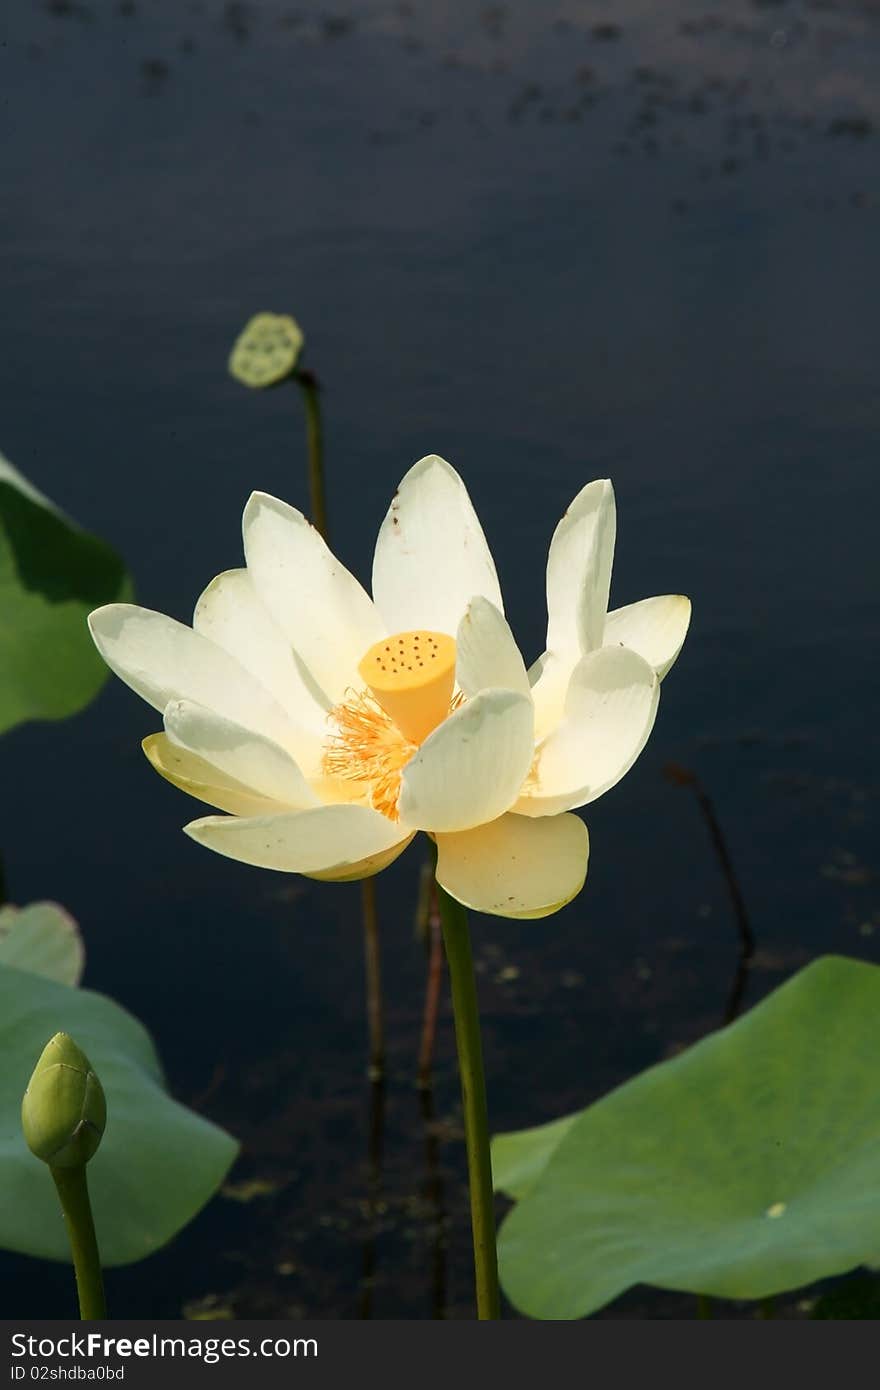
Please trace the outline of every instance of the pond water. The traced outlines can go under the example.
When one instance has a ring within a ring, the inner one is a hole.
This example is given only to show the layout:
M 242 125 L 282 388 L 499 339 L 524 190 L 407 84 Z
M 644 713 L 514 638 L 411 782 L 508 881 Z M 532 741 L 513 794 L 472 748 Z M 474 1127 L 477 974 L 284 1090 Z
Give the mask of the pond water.
M 747 1006 L 816 954 L 832 951 L 880 961 L 873 798 L 878 784 L 877 545 L 880 323 L 880 200 L 876 185 L 880 4 L 786 0 L 597 0 L 313 5 L 56 0 L 13 8 L 5 44 L 0 241 L 5 333 L 0 372 L 3 452 L 72 516 L 116 545 L 132 567 L 140 602 L 185 620 L 207 579 L 240 561 L 239 511 L 253 487 L 307 506 L 301 404 L 293 388 L 248 393 L 225 373 L 230 341 L 256 309 L 295 313 L 307 334 L 307 361 L 324 382 L 332 542 L 346 564 L 367 579 L 376 530 L 399 477 L 423 453 L 441 452 L 464 474 L 494 551 L 514 631 L 529 658 L 543 648 L 545 550 L 557 518 L 585 480 L 612 476 L 620 510 L 613 602 L 673 591 L 693 596 L 694 621 L 648 748 L 624 783 L 588 810 L 593 856 L 587 890 L 559 916 L 538 923 L 475 920 L 493 1129 L 533 1125 L 585 1102 L 720 1023 L 737 962 L 737 935 L 727 890 L 694 794 L 663 775 L 670 761 L 694 770 L 716 806 L 758 941 Z M 415 848 L 377 881 L 388 1019 L 384 1133 L 370 1129 L 358 890 L 258 872 L 208 854 L 180 834 L 194 806 L 148 771 L 138 744 L 158 720 L 115 680 L 75 722 L 24 727 L 4 739 L 0 839 L 12 901 L 57 898 L 80 919 L 88 950 L 87 984 L 117 997 L 154 1031 L 175 1093 L 231 1129 L 245 1146 L 231 1184 L 165 1252 L 107 1278 L 116 1316 L 418 1317 L 471 1315 L 466 1183 L 449 1005 L 439 1019 L 432 1120 L 426 1130 L 414 1081 L 426 966 L 412 923 L 422 853 Z M 0 1256 L 6 1317 L 70 1310 L 68 1270 Z M 688 1299 L 638 1289 L 605 1315 L 690 1316 Z

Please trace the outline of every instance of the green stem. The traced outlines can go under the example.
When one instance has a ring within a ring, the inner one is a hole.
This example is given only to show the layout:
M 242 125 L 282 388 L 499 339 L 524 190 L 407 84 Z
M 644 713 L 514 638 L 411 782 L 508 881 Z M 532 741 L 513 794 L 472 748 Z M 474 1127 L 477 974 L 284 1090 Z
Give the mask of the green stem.
M 697 1315 L 698 1319 L 713 1319 L 713 1308 L 711 1299 L 707 1295 L 697 1294 Z
M 81 1320 L 105 1319 L 106 1308 L 101 1267 L 88 1190 L 85 1165 L 71 1168 L 49 1167 L 60 1199 L 73 1257 Z
M 305 408 L 311 513 L 313 524 L 326 541 L 328 534 L 328 529 L 323 462 L 323 434 L 319 395 L 320 391 L 319 382 L 312 372 L 303 370 L 294 375 L 301 389 Z
M 500 1319 L 493 1195 L 485 1083 L 480 1034 L 479 1011 L 466 910 L 437 883 L 437 894 L 449 972 L 462 1094 L 468 1163 L 478 1320 Z

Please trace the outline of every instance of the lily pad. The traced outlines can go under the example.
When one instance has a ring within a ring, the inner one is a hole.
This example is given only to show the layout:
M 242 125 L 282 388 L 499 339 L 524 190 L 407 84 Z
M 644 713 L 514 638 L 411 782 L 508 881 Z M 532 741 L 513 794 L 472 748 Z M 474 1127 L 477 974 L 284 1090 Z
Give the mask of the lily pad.
M 497 1135 L 493 1138 L 491 1146 L 491 1163 L 495 1189 L 517 1200 L 522 1199 L 544 1170 L 550 1158 L 579 1117 L 581 1111 L 540 1126 L 520 1131 Z
M 131 584 L 121 560 L 104 542 L 82 530 L 63 515 L 0 455 L 0 728 L 1 733 L 21 722 L 36 719 L 56 719 L 72 715 L 91 701 L 107 678 L 108 669 L 93 645 L 86 626 L 87 615 L 94 607 L 131 598 Z
M 235 342 L 229 360 L 229 369 L 232 375 L 250 388 L 265 388 L 276 384 L 291 374 L 295 368 L 304 343 L 304 336 L 297 322 L 289 316 L 263 312 L 251 318 Z
M 555 1145 L 521 1135 L 496 1139 L 502 1182 L 525 1194 L 501 1227 L 499 1250 L 502 1281 L 508 1297 L 525 1315 L 567 1320 L 590 1314 L 636 1283 L 730 1299 L 763 1299 L 872 1263 L 880 1246 L 880 966 L 827 956 L 808 966 L 734 1024 L 635 1078 L 581 1112 Z M 531 1168 L 507 1164 L 515 1138 Z
M 60 905 L 50 902 L 38 902 L 19 908 L 9 905 L 0 908 L 0 965 L 30 972 L 65 985 L 74 986 L 79 983 L 84 969 L 85 955 L 82 939 L 76 921 Z
M 60 1029 L 70 1034 L 87 1055 L 103 1086 L 107 1102 L 107 1124 L 103 1142 L 89 1166 L 89 1183 L 102 1259 L 107 1267 L 137 1261 L 164 1245 L 202 1208 L 224 1179 L 237 1151 L 236 1143 L 227 1133 L 172 1099 L 164 1085 L 160 1064 L 149 1035 L 139 1022 L 110 999 L 91 991 L 72 988 L 32 973 L 0 965 L 0 1192 L 0 1247 L 45 1259 L 70 1260 L 67 1239 L 50 1173 L 27 1149 L 21 1130 L 20 1111 L 24 1089 L 47 1040 Z

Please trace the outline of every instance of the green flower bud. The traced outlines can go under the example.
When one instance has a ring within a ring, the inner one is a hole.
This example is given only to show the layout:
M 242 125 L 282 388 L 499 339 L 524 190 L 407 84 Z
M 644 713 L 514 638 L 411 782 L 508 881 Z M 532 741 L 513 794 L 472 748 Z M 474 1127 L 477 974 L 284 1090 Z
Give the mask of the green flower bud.
M 101 1141 L 106 1123 L 106 1104 L 103 1089 L 85 1054 L 67 1034 L 59 1032 L 46 1045 L 32 1075 L 23 1099 L 21 1112 L 24 1137 L 32 1153 L 52 1167 L 71 1168 L 83 1166 L 92 1158 Z

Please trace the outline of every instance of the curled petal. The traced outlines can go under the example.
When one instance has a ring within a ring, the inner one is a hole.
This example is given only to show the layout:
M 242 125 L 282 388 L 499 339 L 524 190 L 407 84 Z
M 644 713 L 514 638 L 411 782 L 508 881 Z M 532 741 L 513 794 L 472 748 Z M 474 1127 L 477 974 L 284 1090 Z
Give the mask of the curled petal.
M 449 831 L 465 829 L 497 818 L 512 806 L 519 793 L 531 763 L 534 749 L 532 704 L 529 696 L 506 690 L 484 690 L 443 722 L 426 740 L 403 770 L 398 808 L 402 825 L 434 831 Z
M 319 804 L 318 798 L 310 788 L 296 762 L 282 747 L 192 702 L 179 701 L 170 703 L 165 712 L 165 731 L 173 744 L 196 755 L 219 772 L 260 796 L 286 807 L 304 808 Z
M 616 509 L 612 484 L 607 480 L 598 480 L 585 486 L 575 498 L 559 523 L 551 541 L 547 566 L 547 594 L 548 616 L 547 651 L 558 657 L 568 659 L 572 666 L 579 657 L 601 646 L 609 594 L 616 530 Z
M 231 815 L 247 817 L 275 814 L 279 808 L 276 802 L 255 792 L 250 788 L 226 776 L 202 758 L 175 744 L 164 734 L 154 734 L 143 740 L 142 748 L 151 765 L 165 780 L 191 796 Z
M 547 816 L 588 804 L 616 784 L 632 766 L 645 744 L 655 721 L 659 695 L 659 681 L 653 669 L 637 654 L 625 648 L 608 647 L 589 654 L 576 667 L 569 684 L 563 721 L 540 746 L 533 776 L 514 810 L 527 816 Z
M 687 597 L 680 595 L 665 595 L 646 599 L 608 613 L 604 629 L 603 645 L 628 647 L 644 658 L 655 670 L 661 680 L 674 663 L 683 645 L 691 619 L 691 602 Z
M 479 596 L 471 599 L 458 628 L 456 642 L 457 653 L 456 678 L 459 688 L 468 698 L 477 695 L 481 690 L 492 687 L 512 690 L 530 696 L 530 687 L 523 660 L 509 626 L 501 611 L 487 599 Z

